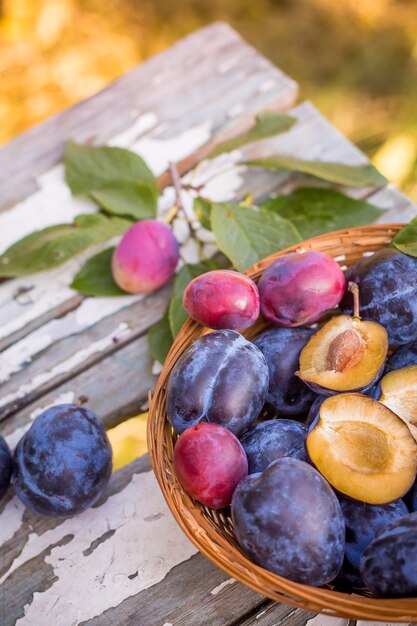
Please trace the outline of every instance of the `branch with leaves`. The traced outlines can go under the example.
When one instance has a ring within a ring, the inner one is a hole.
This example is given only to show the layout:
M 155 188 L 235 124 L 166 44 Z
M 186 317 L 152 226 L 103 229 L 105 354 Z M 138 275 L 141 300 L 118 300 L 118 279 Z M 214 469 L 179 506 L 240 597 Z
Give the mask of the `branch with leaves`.
M 353 199 L 328 187 L 303 187 L 289 194 L 271 198 L 257 207 L 251 200 L 235 203 L 215 202 L 204 196 L 204 184 L 197 187 L 182 184 L 175 164 L 170 163 L 170 172 L 176 200 L 164 220 L 170 224 L 180 215 L 190 226 L 190 237 L 198 239 L 198 231 L 203 228 L 212 232 L 220 258 L 201 259 L 198 263 L 182 265 L 175 277 L 172 296 L 164 316 L 149 332 L 149 342 L 153 355 L 162 363 L 173 340 L 186 318 L 182 303 L 182 295 L 189 281 L 204 272 L 222 267 L 233 267 L 241 271 L 268 255 L 310 237 L 337 229 L 368 224 L 379 218 L 381 211 L 368 203 Z M 157 182 L 151 170 L 140 156 L 124 148 L 80 145 L 69 140 L 65 150 L 65 178 L 74 196 L 85 196 L 99 206 L 98 213 L 77 216 L 73 224 L 62 224 L 35 232 L 11 246 L 0 258 L 0 277 L 21 276 L 54 268 L 98 243 L 120 237 L 133 224 L 141 220 L 156 218 L 159 192 Z M 273 156 L 262 159 L 243 161 L 244 166 L 280 171 L 299 172 L 329 183 L 356 187 L 385 185 L 387 181 L 372 165 L 352 166 L 333 162 L 305 161 L 285 156 Z M 73 280 L 72 287 L 87 296 L 117 296 L 126 294 L 114 282 L 111 271 L 111 263 L 114 247 L 110 247 L 89 258 Z M 295 117 L 271 111 L 256 116 L 254 125 L 246 132 L 207 149 L 205 158 L 210 159 L 248 144 L 288 131 L 296 122 Z M 182 203 L 183 189 L 194 196 L 193 213 Z M 417 254 L 416 245 L 411 246 L 398 235 L 398 244 Z

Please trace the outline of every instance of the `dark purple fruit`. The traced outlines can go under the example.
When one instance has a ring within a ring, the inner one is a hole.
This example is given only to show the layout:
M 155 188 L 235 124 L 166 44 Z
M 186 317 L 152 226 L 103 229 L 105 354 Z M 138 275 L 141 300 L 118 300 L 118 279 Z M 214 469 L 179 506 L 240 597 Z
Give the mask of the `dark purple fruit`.
M 372 320 L 382 325 L 388 332 L 390 345 L 397 346 L 409 343 L 417 339 L 417 259 L 403 254 L 396 249 L 384 249 L 368 257 L 364 257 L 349 269 L 346 275 L 347 281 L 352 281 L 358 284 L 361 296 L 361 315 L 366 320 Z M 353 299 L 350 293 L 346 292 L 340 304 L 343 311 L 351 314 L 353 310 Z
M 296 328 L 276 328 L 268 330 L 259 335 L 254 343 L 264 354 L 269 370 L 269 386 L 266 402 L 273 407 L 279 416 L 290 417 L 305 415 L 308 411 L 316 396 L 295 374 L 298 369 L 299 356 L 301 351 L 315 331 L 307 328 L 300 327 Z
M 242 480 L 236 489 L 232 499 L 231 510 L 235 533 L 240 546 L 254 562 L 275 573 L 294 581 L 311 585 L 321 585 L 329 582 L 335 578 L 342 564 L 344 552 L 345 532 L 343 517 L 339 503 L 331 488 L 321 475 L 311 466 L 295 458 L 283 458 L 273 462 L 263 474 L 253 474 Z
M 404 345 L 398 348 L 396 352 L 389 357 L 386 364 L 385 372 L 387 373 L 391 371 L 399 369 L 413 365 L 417 365 L 417 341 Z
M 307 432 L 307 427 L 296 421 L 285 419 L 276 419 L 263 422 L 258 424 L 246 432 L 241 438 L 241 443 L 247 455 L 249 466 L 249 473 L 251 474 L 264 471 L 272 462 L 280 458 L 287 457 L 293 457 L 307 462 L 307 456 L 305 446 L 305 440 Z
M 16 493 L 26 506 L 40 514 L 56 517 L 69 517 L 79 513 L 92 506 L 101 495 L 109 480 L 112 469 L 112 454 L 111 447 L 102 423 L 94 413 L 86 408 L 73 404 L 63 404 L 48 409 L 36 418 L 29 430 L 20 440 L 15 451 L 15 461 L 14 486 Z
M 265 400 L 269 380 L 267 363 L 261 351 L 237 332 L 230 330 L 221 330 L 204 335 L 194 342 L 182 355 L 172 370 L 168 386 L 167 401 L 167 410 L 168 418 L 175 431 L 179 434 L 188 428 L 203 421 L 218 423 L 227 428 L 238 437 L 257 419 Z
M 408 508 L 401 499 L 385 505 L 371 505 L 340 497 L 340 503 L 344 517 L 346 529 L 346 541 L 344 566 L 339 574 L 340 579 L 358 586 L 364 586 L 359 573 L 360 560 L 365 549 L 378 534 L 393 522 L 401 518 L 409 513 Z
M 0 436 L 0 499 L 2 499 L 8 489 L 11 480 L 13 464 L 12 457 L 9 447 L 4 437 Z
M 415 597 L 417 593 L 417 513 L 412 513 L 403 517 L 384 529 L 368 546 L 364 552 L 360 564 L 360 573 L 368 589 L 377 597 Z
M 267 320 L 280 326 L 293 327 L 312 323 L 318 320 L 324 313 L 337 305 L 342 297 L 345 286 L 345 277 L 337 262 L 329 255 L 316 251 L 308 251 L 285 254 L 270 265 L 263 273 L 258 285 L 260 296 L 261 312 Z

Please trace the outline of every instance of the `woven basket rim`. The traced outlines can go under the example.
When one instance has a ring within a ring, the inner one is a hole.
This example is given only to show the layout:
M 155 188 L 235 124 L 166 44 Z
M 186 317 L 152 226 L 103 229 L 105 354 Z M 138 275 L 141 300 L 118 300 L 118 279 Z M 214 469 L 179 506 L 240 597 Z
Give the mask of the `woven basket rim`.
M 327 587 L 314 587 L 294 582 L 272 573 L 250 561 L 240 548 L 234 545 L 207 520 L 207 510 L 188 496 L 176 480 L 172 467 L 173 445 L 172 430 L 167 421 L 166 413 L 163 409 L 166 396 L 166 385 L 172 368 L 186 347 L 199 336 L 211 331 L 188 318 L 175 339 L 158 380 L 153 396 L 149 395 L 150 403 L 147 431 L 148 451 L 155 474 L 166 501 L 178 524 L 197 548 L 216 565 L 231 576 L 259 593 L 272 599 L 301 608 L 336 616 L 367 620 L 409 622 L 417 619 L 417 598 L 381 599 L 331 589 Z M 345 250 L 352 249 L 352 256 L 362 257 L 364 252 L 384 248 L 404 224 L 400 223 L 389 223 L 338 230 L 308 239 L 269 256 L 254 264 L 244 272 L 256 280 L 265 268 L 282 255 L 301 249 L 320 249 L 327 246 L 329 253 L 337 257 L 343 255 Z

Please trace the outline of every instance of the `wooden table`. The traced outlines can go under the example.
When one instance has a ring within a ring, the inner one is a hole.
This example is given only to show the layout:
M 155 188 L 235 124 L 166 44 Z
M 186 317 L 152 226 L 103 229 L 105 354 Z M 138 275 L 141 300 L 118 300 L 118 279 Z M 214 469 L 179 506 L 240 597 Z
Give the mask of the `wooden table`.
M 1 506 L 0 614 L 2 626 L 74 626 L 80 624 L 91 626 L 229 626 L 316 625 L 343 626 L 349 621 L 320 616 L 271 602 L 229 578 L 196 551 L 174 522 L 150 469 L 146 455 L 115 473 L 100 505 L 72 519 L 58 521 L 33 515 L 10 493 Z M 265 109 L 288 110 L 297 98 L 297 84 L 250 47 L 228 26 L 219 22 L 187 37 L 109 86 L 104 91 L 21 135 L 0 151 L 0 250 L 23 235 L 53 223 L 71 221 L 77 213 L 95 209 L 85 201 L 72 198 L 64 182 L 61 161 L 64 142 L 69 138 L 82 142 L 107 143 L 133 148 L 148 160 L 163 186 L 169 159 L 176 160 L 183 175 L 198 159 L 208 140 L 219 140 L 250 125 L 255 113 Z M 148 390 L 156 384 L 146 338 L 147 329 L 162 316 L 170 291 L 170 285 L 145 298 L 133 297 L 110 299 L 83 298 L 68 287 L 81 262 L 80 257 L 51 272 L 1 283 L 0 288 L 0 337 L 1 361 L 0 431 L 13 447 L 38 413 L 56 403 L 86 401 L 108 428 L 146 409 Z M 280 153 L 308 159 L 333 160 L 353 164 L 366 163 L 366 157 L 344 137 L 307 101 L 290 110 L 300 121 L 284 135 L 244 148 L 244 156 L 252 157 Z M 303 179 L 297 174 L 246 171 L 235 167 L 211 184 L 211 197 L 219 199 L 241 198 L 249 190 L 258 198 L 274 192 L 289 191 Z M 382 221 L 406 221 L 417 213 L 417 208 L 391 185 L 384 190 L 348 189 L 347 193 L 368 200 L 385 210 Z M 200 176 L 212 176 L 210 169 Z

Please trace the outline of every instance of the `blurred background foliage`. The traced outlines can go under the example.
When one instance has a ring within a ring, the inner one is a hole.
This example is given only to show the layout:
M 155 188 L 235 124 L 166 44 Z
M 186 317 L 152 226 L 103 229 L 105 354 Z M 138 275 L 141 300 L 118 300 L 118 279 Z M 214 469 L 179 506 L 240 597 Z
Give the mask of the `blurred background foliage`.
M 265 55 L 300 83 L 300 99 L 310 98 L 338 128 L 371 157 L 384 174 L 417 201 L 417 0 L 227 0 L 84 0 L 0 0 L 0 144 L 7 142 L 20 132 L 74 103 L 95 93 L 113 80 L 151 55 L 167 47 L 185 34 L 217 19 L 226 20 Z M 145 451 L 146 414 L 134 418 L 110 432 L 117 468 Z
M 0 143 L 6 142 L 23 130 L 70 105 L 95 93 L 109 82 L 153 54 L 165 48 L 182 36 L 216 19 L 226 20 L 264 54 L 300 83 L 301 99 L 310 98 L 333 123 L 355 143 L 371 156 L 378 167 L 407 193 L 417 200 L 417 0 L 255 0 L 129 0 L 0 0 Z

